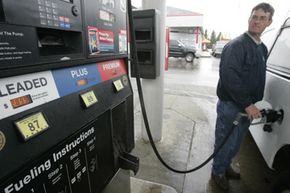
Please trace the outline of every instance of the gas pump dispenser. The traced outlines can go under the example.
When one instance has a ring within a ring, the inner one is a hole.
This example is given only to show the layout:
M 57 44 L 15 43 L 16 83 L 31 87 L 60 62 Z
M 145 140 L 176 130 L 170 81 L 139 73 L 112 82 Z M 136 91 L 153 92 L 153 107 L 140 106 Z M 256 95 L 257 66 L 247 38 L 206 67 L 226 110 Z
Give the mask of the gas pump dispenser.
M 127 0 L 28 0 L 24 1 L 10 0 L 0 0 L 0 166 L 0 191 L 4 193 L 69 193 L 130 192 L 129 169 L 137 173 L 139 164 L 138 158 L 129 154 L 134 147 L 133 112 L 133 94 L 128 75 L 127 32 Z M 122 182 L 122 189 L 118 188 Z

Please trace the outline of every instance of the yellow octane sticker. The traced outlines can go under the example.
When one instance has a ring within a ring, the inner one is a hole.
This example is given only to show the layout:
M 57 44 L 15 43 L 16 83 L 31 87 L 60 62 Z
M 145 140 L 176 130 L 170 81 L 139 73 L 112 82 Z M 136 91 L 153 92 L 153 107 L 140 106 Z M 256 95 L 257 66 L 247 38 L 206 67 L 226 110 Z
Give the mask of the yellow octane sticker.
M 123 89 L 124 87 L 120 79 L 113 82 L 113 83 L 117 91 L 119 91 Z
M 87 108 L 98 102 L 98 100 L 95 95 L 93 91 L 89 91 L 89 92 L 82 94 L 81 97 L 84 103 Z
M 49 126 L 43 115 L 43 113 L 39 112 L 16 122 L 15 123 L 17 127 L 24 139 L 26 141 L 31 138 L 37 135 L 45 130 L 49 128 Z
M 6 139 L 4 134 L 1 130 L 0 132 L 0 152 L 2 150 L 5 145 L 6 141 Z

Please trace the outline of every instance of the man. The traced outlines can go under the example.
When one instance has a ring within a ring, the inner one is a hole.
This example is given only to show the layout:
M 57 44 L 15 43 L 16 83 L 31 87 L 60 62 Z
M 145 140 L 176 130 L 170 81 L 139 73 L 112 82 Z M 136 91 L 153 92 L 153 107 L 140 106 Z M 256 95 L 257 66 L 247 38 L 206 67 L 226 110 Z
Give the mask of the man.
M 220 63 L 220 77 L 217 88 L 217 94 L 219 99 L 217 105 L 217 115 L 215 135 L 215 149 L 221 144 L 225 136 L 229 131 L 232 126 L 232 124 L 239 112 L 247 113 L 248 117 L 241 118 L 239 125 L 236 127 L 226 143 L 215 157 L 213 161 L 212 174 L 212 178 L 218 186 L 224 190 L 228 190 L 229 187 L 228 178 L 239 179 L 240 175 L 231 165 L 231 161 L 238 151 L 241 143 L 249 127 L 251 118 L 252 119 L 260 118 L 262 116 L 260 111 L 255 105 L 256 102 L 262 100 L 264 91 L 266 66 L 267 48 L 261 41 L 260 37 L 262 33 L 272 22 L 272 17 L 274 13 L 273 7 L 267 3 L 260 3 L 253 8 L 249 19 L 248 20 L 248 31 L 228 43 L 223 50 Z

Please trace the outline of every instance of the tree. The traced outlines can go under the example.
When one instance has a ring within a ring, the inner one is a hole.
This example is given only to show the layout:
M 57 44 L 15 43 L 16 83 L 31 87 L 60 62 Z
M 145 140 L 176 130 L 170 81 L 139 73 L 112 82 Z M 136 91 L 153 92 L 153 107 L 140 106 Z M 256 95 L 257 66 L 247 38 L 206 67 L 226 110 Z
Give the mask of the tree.
M 204 33 L 204 38 L 207 39 L 208 39 L 208 33 L 207 28 Z
M 218 41 L 222 39 L 222 35 L 220 31 L 216 39 Z
M 208 30 L 203 28 L 204 27 L 201 27 L 201 31 L 202 35 L 203 38 L 208 39 Z
M 217 40 L 216 36 L 216 32 L 213 30 L 211 34 L 211 36 L 210 41 L 213 46 L 214 43 L 215 45 Z

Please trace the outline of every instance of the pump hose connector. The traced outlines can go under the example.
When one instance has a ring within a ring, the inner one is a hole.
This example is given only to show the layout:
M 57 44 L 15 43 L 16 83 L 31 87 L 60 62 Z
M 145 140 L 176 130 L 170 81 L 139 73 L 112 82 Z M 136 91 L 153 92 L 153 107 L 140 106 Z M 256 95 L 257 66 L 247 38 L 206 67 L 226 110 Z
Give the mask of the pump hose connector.
M 241 118 L 243 117 L 247 117 L 247 114 L 245 113 L 241 113 L 241 112 L 237 114 L 235 120 L 233 121 L 233 125 L 237 126 L 239 123 Z

